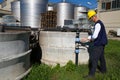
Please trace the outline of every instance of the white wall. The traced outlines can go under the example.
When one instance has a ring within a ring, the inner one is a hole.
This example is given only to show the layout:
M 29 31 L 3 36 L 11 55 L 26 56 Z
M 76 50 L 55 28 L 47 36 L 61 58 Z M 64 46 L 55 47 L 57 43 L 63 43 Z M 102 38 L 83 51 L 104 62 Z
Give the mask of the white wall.
M 120 30 L 120 9 L 116 10 L 113 10 L 101 11 L 101 5 L 102 7 L 101 2 L 103 0 L 99 0 L 98 5 L 98 17 L 102 20 L 105 25 L 105 26 L 108 34 L 109 30 L 113 30 L 117 31 L 118 27 Z
M 104 12 L 100 12 L 99 17 L 102 21 L 103 19 L 103 21 L 107 27 L 120 27 L 120 10 L 115 10 L 117 11 L 112 11 Z

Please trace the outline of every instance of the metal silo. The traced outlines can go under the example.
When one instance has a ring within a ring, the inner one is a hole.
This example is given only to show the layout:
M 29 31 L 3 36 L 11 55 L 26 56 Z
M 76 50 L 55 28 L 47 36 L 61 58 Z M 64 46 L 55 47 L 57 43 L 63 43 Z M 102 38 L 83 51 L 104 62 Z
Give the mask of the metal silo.
M 47 11 L 53 11 L 53 9 L 54 11 L 53 6 L 48 6 Z
M 57 26 L 59 26 L 63 27 L 64 25 L 64 20 L 67 20 L 74 19 L 74 5 L 69 3 L 61 2 L 63 3 L 59 3 L 56 5 L 57 17 Z
M 78 22 L 79 22 L 80 27 L 84 27 L 88 28 L 90 25 L 90 23 L 87 17 L 88 8 L 83 6 L 76 6 L 74 10 L 74 19 Z
M 78 20 L 80 18 L 87 18 L 87 14 L 88 8 L 80 6 L 76 7 L 75 6 L 74 13 L 74 19 Z
M 39 28 L 40 27 L 40 23 L 41 15 L 40 17 L 41 13 L 42 13 L 46 12 L 47 8 L 47 6 L 48 0 L 21 0 L 21 4 L 20 2 L 21 8 L 21 25 L 24 26 L 30 26 L 32 28 Z
M 12 13 L 16 20 L 17 19 L 19 22 L 20 20 L 20 1 L 14 1 L 12 2 L 11 3 L 11 7 Z

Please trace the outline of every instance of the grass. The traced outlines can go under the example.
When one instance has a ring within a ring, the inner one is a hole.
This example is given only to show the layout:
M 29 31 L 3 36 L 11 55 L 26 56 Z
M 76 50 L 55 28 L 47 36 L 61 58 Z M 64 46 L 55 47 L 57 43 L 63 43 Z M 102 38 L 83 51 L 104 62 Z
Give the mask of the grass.
M 54 67 L 46 65 L 47 64 L 34 64 L 32 67 L 32 69 L 28 76 L 24 77 L 23 80 L 84 80 L 83 76 L 87 75 L 88 73 L 88 69 L 87 65 L 81 65 L 77 66 L 70 61 L 65 65 L 66 66 L 60 67 L 60 65 L 58 64 Z M 109 40 L 109 42 L 105 49 L 105 55 L 107 66 L 107 73 L 103 75 L 104 74 L 96 73 L 96 80 L 120 80 L 120 41 L 114 40 Z

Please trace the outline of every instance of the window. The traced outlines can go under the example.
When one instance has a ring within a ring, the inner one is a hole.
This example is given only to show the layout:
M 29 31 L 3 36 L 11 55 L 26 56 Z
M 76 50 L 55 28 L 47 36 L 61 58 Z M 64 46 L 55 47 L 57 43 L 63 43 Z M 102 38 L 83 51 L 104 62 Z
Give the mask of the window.
M 117 7 L 116 5 L 116 3 L 117 5 L 116 0 L 115 0 L 113 1 L 112 2 L 112 7 L 113 9 Z
M 106 10 L 111 9 L 111 2 L 107 2 L 106 5 Z
M 103 2 L 102 5 L 102 10 L 110 10 L 111 8 L 111 2 Z
M 101 9 L 104 10 L 111 10 L 120 9 L 120 0 L 103 0 L 102 3 Z
M 116 0 L 117 4 L 117 8 L 120 8 L 120 0 Z
M 102 3 L 102 9 L 105 10 L 105 5 L 106 7 L 105 3 Z

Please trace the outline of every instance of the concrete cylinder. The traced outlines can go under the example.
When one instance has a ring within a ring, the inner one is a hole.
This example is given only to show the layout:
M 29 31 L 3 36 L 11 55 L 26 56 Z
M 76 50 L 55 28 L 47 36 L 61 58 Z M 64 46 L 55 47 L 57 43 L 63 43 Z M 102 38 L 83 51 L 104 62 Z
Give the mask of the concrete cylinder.
M 40 60 L 44 63 L 49 64 L 54 66 L 55 65 L 58 63 L 61 65 L 65 65 L 67 62 L 71 60 L 72 61 L 75 63 L 75 39 L 76 33 L 74 32 L 57 32 L 53 31 L 55 32 L 49 31 L 41 31 L 40 34 L 39 38 L 40 38 L 39 42 L 42 50 L 42 60 Z M 80 49 L 79 58 L 79 59 L 78 63 L 81 64 L 87 64 L 88 62 L 89 56 L 87 50 L 87 48 L 82 46 L 80 47 L 83 49 Z M 89 36 L 86 34 L 88 33 L 81 33 L 80 36 L 80 38 Z

